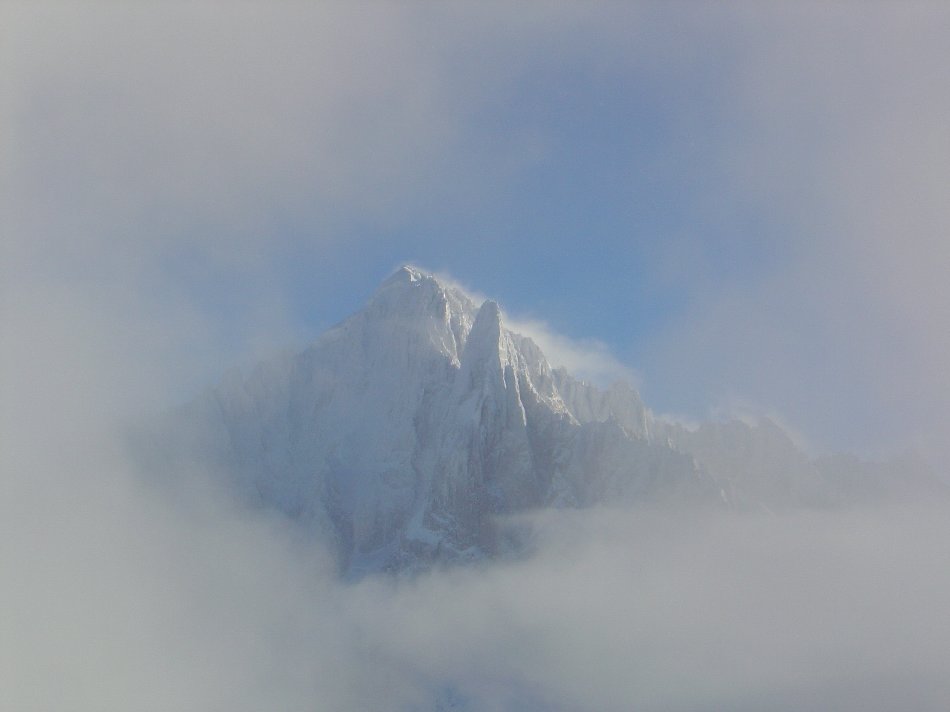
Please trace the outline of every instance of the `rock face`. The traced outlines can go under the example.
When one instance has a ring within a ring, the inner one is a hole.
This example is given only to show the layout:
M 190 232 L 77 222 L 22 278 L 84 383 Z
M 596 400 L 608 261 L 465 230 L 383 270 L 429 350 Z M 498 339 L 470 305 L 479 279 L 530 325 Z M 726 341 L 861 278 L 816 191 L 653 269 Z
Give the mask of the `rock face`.
M 196 450 L 225 472 L 250 500 L 279 509 L 335 543 L 343 569 L 357 576 L 360 572 L 423 567 L 434 561 L 460 561 L 489 555 L 498 549 L 496 516 L 545 506 L 578 507 L 607 502 L 714 502 L 720 505 L 780 507 L 822 502 L 825 472 L 810 462 L 775 424 L 710 423 L 693 430 L 655 418 L 626 383 L 602 390 L 551 367 L 534 341 L 505 328 L 502 312 L 493 300 L 477 305 L 467 294 L 417 269 L 404 266 L 382 284 L 364 309 L 325 333 L 306 351 L 259 365 L 247 377 L 233 376 L 174 416 L 178 447 Z

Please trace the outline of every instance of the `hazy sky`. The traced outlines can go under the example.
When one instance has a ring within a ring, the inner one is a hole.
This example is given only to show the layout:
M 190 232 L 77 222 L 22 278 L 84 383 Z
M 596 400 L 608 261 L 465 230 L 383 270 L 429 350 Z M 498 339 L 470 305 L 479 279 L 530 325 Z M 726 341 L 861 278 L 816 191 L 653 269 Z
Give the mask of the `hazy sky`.
M 305 341 L 356 309 L 398 263 L 414 261 L 500 300 L 510 315 L 546 333 L 559 352 L 603 378 L 629 370 L 655 409 L 688 417 L 767 411 L 813 446 L 883 451 L 912 445 L 946 463 L 950 406 L 950 11 L 946 3 L 449 3 L 6 3 L 0 9 L 0 708 L 102 710 L 431 709 L 432 694 L 457 695 L 477 710 L 546 709 L 650 710 L 948 709 L 949 650 L 946 512 L 915 509 L 711 522 L 673 515 L 653 521 L 606 511 L 542 521 L 537 557 L 487 571 L 436 575 L 402 586 L 376 581 L 343 588 L 326 575 L 320 551 L 301 551 L 282 523 L 243 511 L 196 474 L 189 495 L 173 502 L 142 484 L 116 437 L 130 420 L 185 398 L 229 367 Z
M 206 347 L 220 350 L 195 383 L 210 377 L 219 360 L 239 362 L 251 340 L 260 349 L 303 341 L 358 308 L 388 271 L 408 260 L 443 272 L 500 300 L 512 314 L 543 321 L 567 337 L 606 344 L 619 361 L 639 373 L 647 401 L 657 409 L 694 418 L 738 409 L 778 414 L 819 448 L 936 445 L 932 422 L 947 419 L 950 309 L 947 189 L 950 184 L 949 12 L 944 3 L 714 4 L 553 3 L 542 9 L 502 4 L 246 4 L 4 4 L 3 12 L 4 269 L 95 283 L 160 314 L 176 303 L 213 332 Z

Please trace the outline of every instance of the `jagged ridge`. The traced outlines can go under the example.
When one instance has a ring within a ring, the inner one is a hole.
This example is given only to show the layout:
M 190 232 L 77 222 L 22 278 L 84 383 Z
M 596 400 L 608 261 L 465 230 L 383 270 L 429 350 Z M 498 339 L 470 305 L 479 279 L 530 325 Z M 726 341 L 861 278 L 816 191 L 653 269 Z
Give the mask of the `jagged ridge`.
M 544 506 L 573 507 L 616 501 L 716 502 L 722 505 L 780 507 L 829 501 L 841 493 L 827 486 L 828 472 L 813 465 L 775 424 L 710 423 L 693 430 L 656 418 L 627 383 L 601 390 L 551 366 L 532 339 L 506 329 L 500 305 L 490 300 L 478 305 L 463 291 L 409 265 L 385 280 L 364 309 L 325 333 L 305 352 L 259 365 L 245 378 L 235 376 L 178 414 L 178 432 L 203 433 L 199 450 L 226 471 L 249 499 L 278 508 L 336 544 L 343 567 L 351 572 L 422 567 L 432 562 L 473 559 L 498 551 L 496 516 Z

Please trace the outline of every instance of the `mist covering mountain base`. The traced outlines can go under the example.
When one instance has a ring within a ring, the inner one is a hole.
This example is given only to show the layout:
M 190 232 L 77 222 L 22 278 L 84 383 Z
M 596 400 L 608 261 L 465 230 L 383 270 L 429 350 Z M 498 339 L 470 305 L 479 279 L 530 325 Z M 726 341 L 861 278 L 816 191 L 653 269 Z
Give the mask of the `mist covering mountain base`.
M 246 501 L 279 510 L 328 543 L 338 553 L 341 569 L 350 576 L 379 571 L 413 571 L 439 563 L 474 561 L 500 553 L 511 544 L 499 522 L 512 515 L 539 508 L 578 508 L 601 504 L 689 505 L 774 511 L 799 507 L 826 507 L 869 499 L 908 485 L 888 469 L 841 456 L 812 462 L 774 422 L 706 422 L 694 429 L 654 416 L 630 385 L 620 382 L 604 390 L 551 366 L 534 340 L 507 329 L 500 306 L 489 299 L 478 305 L 466 292 L 414 267 L 403 267 L 383 283 L 362 310 L 326 332 L 306 350 L 259 364 L 247 376 L 233 374 L 168 419 L 159 450 L 196 459 L 223 473 Z M 905 481 L 920 469 L 906 465 L 899 468 Z

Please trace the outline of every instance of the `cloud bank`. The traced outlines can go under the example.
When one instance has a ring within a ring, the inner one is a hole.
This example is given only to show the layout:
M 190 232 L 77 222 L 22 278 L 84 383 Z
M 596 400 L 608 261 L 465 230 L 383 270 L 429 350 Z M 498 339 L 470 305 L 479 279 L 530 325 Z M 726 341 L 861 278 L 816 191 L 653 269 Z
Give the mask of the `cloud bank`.
M 847 512 L 812 512 L 773 517 L 722 517 L 703 512 L 620 510 L 546 514 L 535 519 L 535 552 L 528 559 L 426 575 L 414 580 L 366 579 L 358 584 L 341 584 L 319 546 L 300 540 L 287 522 L 242 509 L 193 471 L 187 491 L 169 499 L 163 488 L 151 486 L 113 449 L 86 440 L 93 453 L 67 449 L 39 458 L 39 447 L 5 453 L 3 565 L 2 705 L 14 709 L 287 709 L 642 710 L 784 709 L 889 710 L 902 704 L 920 710 L 943 710 L 949 702 L 950 630 L 943 615 L 950 579 L 946 571 L 950 525 L 945 508 L 920 505 Z
M 913 3 L 908 5 L 735 7 L 732 30 L 724 31 L 742 58 L 725 86 L 728 123 L 735 127 L 709 156 L 720 178 L 705 185 L 710 222 L 725 214 L 755 223 L 756 229 L 736 225 L 713 251 L 700 232 L 669 247 L 672 255 L 700 255 L 697 262 L 683 261 L 679 275 L 697 285 L 689 308 L 645 348 L 641 368 L 662 398 L 672 395 L 671 408 L 695 411 L 695 406 L 740 398 L 783 413 L 821 447 L 851 447 L 867 450 L 916 447 L 945 463 L 950 395 L 946 379 L 950 301 L 945 275 L 950 267 L 950 211 L 937 194 L 950 182 L 950 145 L 942 128 L 950 119 L 950 95 L 942 78 L 950 71 L 950 52 L 941 37 L 950 26 L 950 13 L 940 3 Z M 722 279 L 732 265 L 756 254 L 764 268 L 745 278 Z

